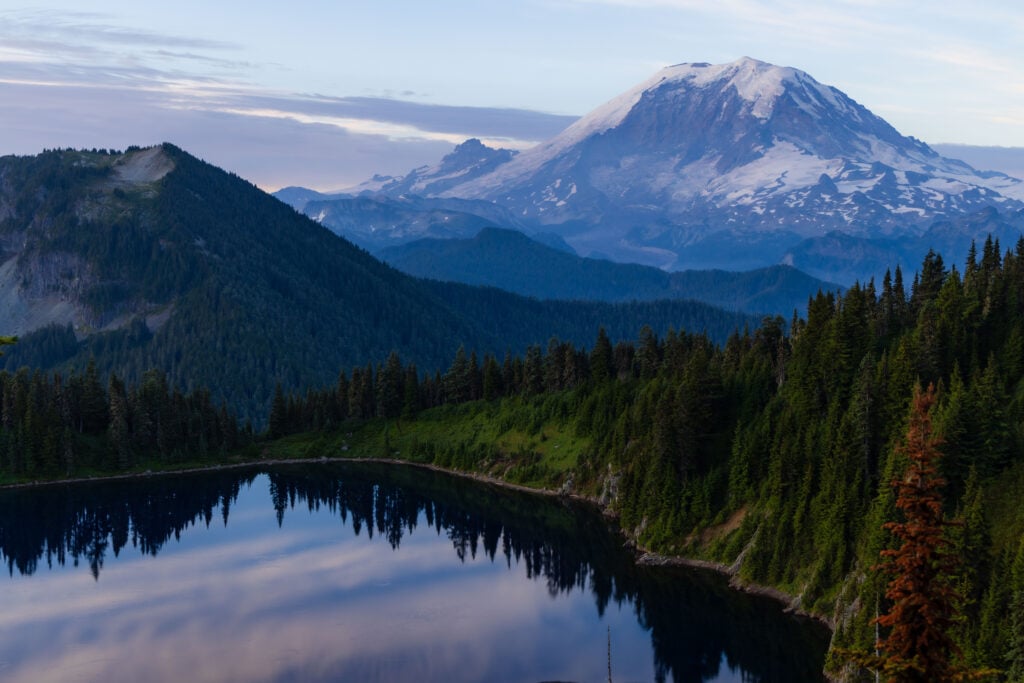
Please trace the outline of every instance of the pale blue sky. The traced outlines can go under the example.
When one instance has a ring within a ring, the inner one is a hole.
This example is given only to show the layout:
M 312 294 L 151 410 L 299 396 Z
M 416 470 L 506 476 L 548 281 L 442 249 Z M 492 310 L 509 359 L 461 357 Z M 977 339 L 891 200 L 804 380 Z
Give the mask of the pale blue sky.
M 327 189 L 354 183 L 375 172 L 398 173 L 435 160 L 464 137 L 478 136 L 493 144 L 522 147 L 551 135 L 566 123 L 672 63 L 702 61 L 721 63 L 747 56 L 804 70 L 821 82 L 836 86 L 907 134 L 927 141 L 1024 147 L 1024 12 L 1015 0 L 909 2 L 898 0 L 510 0 L 261 1 L 210 0 L 46 2 L 0 0 L 0 153 L 30 153 L 56 146 L 120 147 L 170 140 L 267 188 L 296 183 Z

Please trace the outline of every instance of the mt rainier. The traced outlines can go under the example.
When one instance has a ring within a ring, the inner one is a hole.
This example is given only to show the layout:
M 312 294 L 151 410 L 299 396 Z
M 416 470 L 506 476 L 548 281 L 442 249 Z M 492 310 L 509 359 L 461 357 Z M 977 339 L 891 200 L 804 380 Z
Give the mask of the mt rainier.
M 802 241 L 837 232 L 859 239 L 920 237 L 932 223 L 993 207 L 1002 212 L 1018 212 L 1024 205 L 1024 182 L 1000 173 L 977 171 L 965 163 L 939 155 L 924 143 L 906 136 L 834 87 L 824 85 L 800 70 L 744 58 L 722 66 L 702 63 L 672 65 L 578 120 L 553 139 L 517 154 L 491 149 L 474 140 L 461 145 L 437 166 L 420 168 L 400 178 L 377 177 L 354 190 L 392 197 L 415 195 L 491 201 L 541 230 L 559 234 L 579 252 L 674 269 L 689 267 L 752 267 L 784 260 L 787 251 Z

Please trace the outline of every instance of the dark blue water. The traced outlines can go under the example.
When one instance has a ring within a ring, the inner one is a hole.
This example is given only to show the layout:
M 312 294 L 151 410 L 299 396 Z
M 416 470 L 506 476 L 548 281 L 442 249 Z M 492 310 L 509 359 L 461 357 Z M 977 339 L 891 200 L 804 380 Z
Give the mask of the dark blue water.
M 828 635 L 817 625 L 786 616 L 776 603 L 729 591 L 720 577 L 676 568 L 636 567 L 619 539 L 593 510 L 409 468 L 324 465 L 220 472 L 0 492 L 0 553 L 10 573 L 0 586 L 0 680 L 7 682 L 86 681 L 374 681 L 457 682 L 608 681 L 610 636 L 613 681 L 818 681 Z

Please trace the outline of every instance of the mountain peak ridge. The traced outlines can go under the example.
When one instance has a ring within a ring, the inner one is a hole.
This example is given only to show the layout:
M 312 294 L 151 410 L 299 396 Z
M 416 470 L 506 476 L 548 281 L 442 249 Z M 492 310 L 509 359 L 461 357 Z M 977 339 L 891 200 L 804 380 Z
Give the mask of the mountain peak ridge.
M 724 175 L 735 168 L 764 157 L 776 144 L 787 143 L 806 153 L 828 159 L 844 157 L 859 161 L 892 160 L 900 156 L 891 149 L 898 146 L 915 157 L 919 165 L 940 158 L 924 144 L 901 136 L 895 129 L 835 88 L 821 84 L 810 75 L 793 67 L 781 67 L 747 56 L 726 64 L 683 63 L 665 67 L 643 82 L 595 108 L 552 139 L 527 150 L 474 183 L 453 185 L 444 192 L 448 196 L 499 199 L 488 194 L 540 169 L 553 158 L 593 139 L 625 130 L 625 142 L 663 157 L 676 153 L 687 163 L 702 161 L 716 175 Z M 714 178 L 706 177 L 688 193 L 692 195 L 706 194 Z M 836 164 L 823 164 L 816 176 Z M 698 179 L 709 174 L 696 168 Z
M 742 98 L 752 104 L 754 113 L 759 118 L 767 118 L 778 96 L 782 93 L 785 81 L 796 80 L 801 72 L 791 67 L 780 67 L 749 57 L 743 57 L 733 62 L 717 65 L 705 63 L 682 63 L 663 68 L 652 80 L 659 79 L 658 84 L 676 81 L 687 81 L 696 87 L 704 87 L 723 81 L 734 87 Z
M 778 263 L 802 240 L 816 239 L 837 231 L 858 239 L 917 240 L 937 221 L 953 219 L 990 207 L 1011 213 L 1024 207 L 1024 182 L 1004 174 L 978 171 L 962 161 L 945 157 L 921 141 L 905 135 L 834 86 L 823 84 L 801 69 L 743 57 L 727 63 L 686 62 L 663 67 L 639 84 L 606 101 L 550 139 L 512 156 L 471 141 L 459 146 L 436 165 L 415 169 L 402 178 L 364 184 L 359 189 L 393 198 L 411 195 L 501 207 L 529 233 L 557 234 L 578 253 L 669 269 L 758 267 Z
M 454 168 L 451 154 L 438 166 L 417 170 L 392 187 L 424 196 L 491 201 L 551 232 L 560 233 L 580 254 L 601 253 L 616 259 L 675 269 L 707 266 L 687 259 L 688 246 L 721 233 L 756 241 L 812 238 L 837 229 L 858 236 L 919 235 L 931 221 L 993 206 L 1010 209 L 1024 205 L 1024 182 L 1004 175 L 981 174 L 963 162 L 945 158 L 920 141 L 905 135 L 838 89 L 821 83 L 800 69 L 743 57 L 725 64 L 683 63 L 664 67 L 644 81 L 602 104 L 549 140 L 502 160 L 492 154 L 487 163 Z

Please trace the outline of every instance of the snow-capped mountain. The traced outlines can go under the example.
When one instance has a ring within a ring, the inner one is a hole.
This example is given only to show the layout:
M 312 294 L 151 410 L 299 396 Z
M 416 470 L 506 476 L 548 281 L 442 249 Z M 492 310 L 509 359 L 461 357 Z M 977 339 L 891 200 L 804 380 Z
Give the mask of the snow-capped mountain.
M 429 196 L 441 194 L 453 187 L 483 176 L 511 160 L 518 153 L 512 150 L 491 148 L 474 138 L 460 144 L 435 167 L 425 166 L 415 169 L 408 174 L 400 177 L 377 175 L 352 190 L 357 193 L 371 192 L 382 193 L 392 196 L 411 194 Z
M 987 208 L 1017 209 L 1024 206 L 1024 182 L 999 173 L 981 173 L 962 162 L 943 157 L 921 142 L 904 135 L 832 86 L 823 85 L 802 71 L 745 58 L 727 65 L 681 64 L 663 69 L 647 81 L 594 110 L 549 141 L 515 155 L 503 150 L 490 150 L 476 141 L 460 147 L 437 167 L 418 169 L 403 178 L 385 178 L 360 188 L 393 196 L 412 194 L 493 201 L 563 237 L 582 254 L 597 254 L 669 268 L 729 266 L 729 249 L 752 250 L 770 263 L 798 241 L 838 230 L 859 239 L 921 234 L 935 220 Z M 706 248 L 708 243 L 726 239 L 718 259 Z

